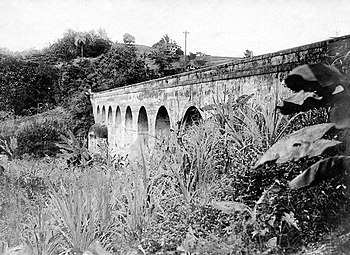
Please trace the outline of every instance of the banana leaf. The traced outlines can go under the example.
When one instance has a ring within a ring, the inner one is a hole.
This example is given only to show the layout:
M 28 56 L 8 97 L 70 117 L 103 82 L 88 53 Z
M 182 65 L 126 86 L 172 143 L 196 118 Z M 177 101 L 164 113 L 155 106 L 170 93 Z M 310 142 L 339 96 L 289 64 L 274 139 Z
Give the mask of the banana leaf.
M 292 189 L 298 189 L 312 185 L 321 182 L 319 181 L 330 179 L 349 171 L 350 163 L 350 157 L 346 156 L 338 156 L 336 157 L 332 157 L 319 161 L 308 168 L 302 173 L 289 182 L 289 187 Z
M 336 68 L 323 64 L 306 64 L 292 70 L 285 80 L 285 85 L 297 94 L 283 100 L 282 104 L 277 106 L 281 113 L 286 115 L 301 112 L 307 111 L 314 108 L 327 107 L 332 106 L 337 100 L 337 95 L 342 95 L 346 96 L 345 90 L 347 90 L 347 85 L 343 76 Z
M 332 123 L 324 123 L 320 124 L 306 127 L 282 138 L 277 142 L 269 149 L 265 153 L 259 160 L 256 164 L 254 168 L 256 168 L 268 162 L 275 161 L 278 163 L 282 163 L 287 162 L 293 160 L 297 160 L 303 157 L 307 156 L 311 157 L 315 156 L 320 155 L 328 148 L 341 144 L 339 141 L 322 139 L 326 132 L 336 125 Z

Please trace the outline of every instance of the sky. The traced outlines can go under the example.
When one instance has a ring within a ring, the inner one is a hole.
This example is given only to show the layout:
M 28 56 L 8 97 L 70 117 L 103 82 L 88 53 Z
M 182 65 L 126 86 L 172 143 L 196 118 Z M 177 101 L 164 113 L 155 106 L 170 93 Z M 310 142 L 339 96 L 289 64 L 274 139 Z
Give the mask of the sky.
M 187 35 L 187 52 L 201 52 L 214 56 L 240 57 L 246 49 L 252 50 L 255 55 L 273 52 L 323 40 L 333 37 L 350 34 L 350 1 L 345 0 L 208 0 L 38 0 L 0 0 L 0 48 L 5 47 L 13 51 L 19 51 L 33 48 L 40 49 L 49 45 L 62 37 L 64 32 L 69 29 L 84 31 L 97 30 L 101 28 L 105 29 L 110 39 L 114 42 L 121 42 L 125 33 L 132 34 L 136 39 L 136 43 L 151 46 L 158 41 L 163 35 L 167 34 L 181 46 L 184 51 L 185 45 L 185 31 L 190 31 Z

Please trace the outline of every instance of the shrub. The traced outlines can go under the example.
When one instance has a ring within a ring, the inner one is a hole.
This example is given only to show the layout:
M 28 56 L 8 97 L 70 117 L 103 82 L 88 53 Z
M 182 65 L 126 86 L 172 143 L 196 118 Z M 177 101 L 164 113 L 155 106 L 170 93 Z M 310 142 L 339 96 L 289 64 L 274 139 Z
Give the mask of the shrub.
M 47 155 L 50 156 L 55 156 L 59 152 L 59 148 L 54 144 L 60 141 L 60 132 L 64 129 L 62 124 L 57 121 L 51 121 L 47 120 L 43 122 L 34 122 L 23 126 L 16 132 L 18 148 L 15 151 L 15 155 L 20 157 L 26 154 L 36 157 L 43 157 Z

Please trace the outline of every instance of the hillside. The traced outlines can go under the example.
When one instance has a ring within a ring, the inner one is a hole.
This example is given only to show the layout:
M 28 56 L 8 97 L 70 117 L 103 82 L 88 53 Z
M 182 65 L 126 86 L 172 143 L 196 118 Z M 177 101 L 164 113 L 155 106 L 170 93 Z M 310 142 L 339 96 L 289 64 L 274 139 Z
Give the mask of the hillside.
M 205 65 L 201 66 L 202 67 L 212 66 L 221 64 L 235 60 L 240 59 L 239 57 L 229 57 L 217 56 L 205 55 L 205 59 L 206 61 Z M 140 55 L 145 54 L 147 55 L 155 51 L 155 49 L 149 46 L 136 44 L 133 46 L 135 46 L 137 50 Z M 152 64 L 152 61 L 146 61 L 150 66 L 151 68 L 155 65 Z M 203 57 L 198 57 L 201 58 Z

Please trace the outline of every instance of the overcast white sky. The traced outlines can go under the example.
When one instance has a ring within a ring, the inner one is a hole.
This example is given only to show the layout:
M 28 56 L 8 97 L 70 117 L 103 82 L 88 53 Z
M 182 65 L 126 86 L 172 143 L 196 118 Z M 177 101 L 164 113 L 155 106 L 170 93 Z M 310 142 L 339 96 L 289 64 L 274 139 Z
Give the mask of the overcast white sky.
M 184 49 L 184 35 L 183 31 L 188 30 L 188 51 L 195 52 L 200 51 L 211 55 L 224 56 L 242 56 L 245 49 L 253 50 L 255 55 L 276 51 L 318 41 L 332 37 L 350 34 L 350 0 L 344 0 L 233 0 L 85 0 L 0 0 L 0 47 L 6 47 L 12 50 L 22 50 L 34 47 L 39 49 L 52 43 L 63 35 L 64 31 L 70 28 L 81 31 L 88 31 L 92 29 L 105 28 L 111 40 L 121 42 L 124 33 L 129 33 L 135 36 L 137 44 L 152 45 L 160 39 L 164 34 L 168 34 L 173 39 Z

